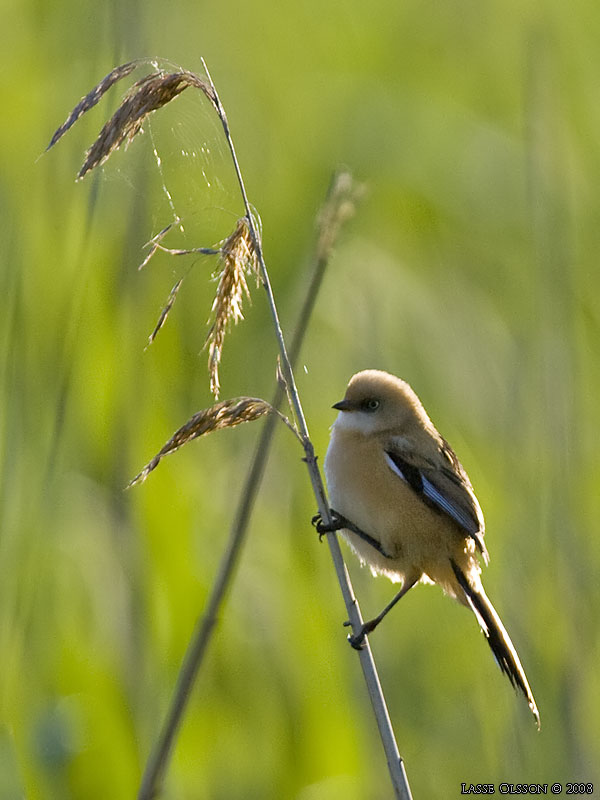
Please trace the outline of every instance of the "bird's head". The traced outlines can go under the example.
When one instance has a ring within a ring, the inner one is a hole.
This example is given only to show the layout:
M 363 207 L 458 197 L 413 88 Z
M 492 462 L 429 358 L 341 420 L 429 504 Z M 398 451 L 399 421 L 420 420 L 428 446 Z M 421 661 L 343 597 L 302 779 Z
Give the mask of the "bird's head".
M 354 430 L 365 435 L 387 432 L 401 433 L 410 431 L 412 426 L 428 427 L 431 423 L 418 397 L 406 382 L 388 373 L 377 370 L 365 370 L 354 375 L 349 382 L 344 398 L 332 407 L 340 412 L 335 423 L 336 427 Z

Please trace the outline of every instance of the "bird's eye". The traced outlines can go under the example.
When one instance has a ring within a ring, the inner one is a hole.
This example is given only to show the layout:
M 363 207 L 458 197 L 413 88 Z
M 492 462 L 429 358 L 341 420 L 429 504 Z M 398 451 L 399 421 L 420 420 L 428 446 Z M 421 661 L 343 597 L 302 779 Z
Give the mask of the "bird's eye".
M 365 400 L 364 404 L 364 408 L 366 411 L 373 412 L 378 409 L 380 405 L 380 401 L 374 398 L 369 399 Z

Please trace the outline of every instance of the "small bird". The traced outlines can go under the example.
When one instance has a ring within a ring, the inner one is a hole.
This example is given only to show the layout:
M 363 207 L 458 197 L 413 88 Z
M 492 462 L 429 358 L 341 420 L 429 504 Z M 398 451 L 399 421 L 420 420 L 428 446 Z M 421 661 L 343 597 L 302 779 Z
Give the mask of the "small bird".
M 371 633 L 396 603 L 419 581 L 437 583 L 450 596 L 472 609 L 499 665 L 514 687 L 522 691 L 540 729 L 540 719 L 538 709 L 514 645 L 482 586 L 479 556 L 487 565 L 489 558 L 484 541 L 484 518 L 469 478 L 454 452 L 432 423 L 419 399 L 408 383 L 384 371 L 366 370 L 356 374 L 350 379 L 344 399 L 332 406 L 340 412 L 333 425 L 324 466 L 332 508 L 333 525 L 327 526 L 319 519 L 317 525 L 318 532 L 340 530 L 361 561 L 369 564 L 372 570 L 402 584 L 401 590 L 378 616 L 366 623 L 350 641 L 354 647 L 361 648 L 366 634 Z

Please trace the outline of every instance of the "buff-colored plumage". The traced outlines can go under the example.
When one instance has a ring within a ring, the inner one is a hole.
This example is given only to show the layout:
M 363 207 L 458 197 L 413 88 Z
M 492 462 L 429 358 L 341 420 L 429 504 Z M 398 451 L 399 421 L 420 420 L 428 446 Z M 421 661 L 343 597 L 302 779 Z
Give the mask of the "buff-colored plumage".
M 342 527 L 343 534 L 362 561 L 368 563 L 374 571 L 402 584 L 405 592 L 418 581 L 438 583 L 446 593 L 474 611 L 501 668 L 524 694 L 539 725 L 539 713 L 517 653 L 497 614 L 483 590 L 479 556 L 487 563 L 488 556 L 484 541 L 484 519 L 467 474 L 451 448 L 435 428 L 415 393 L 407 383 L 385 372 L 369 370 L 356 374 L 350 381 L 344 399 L 334 406 L 340 412 L 333 426 L 324 465 L 332 509 L 357 531 Z

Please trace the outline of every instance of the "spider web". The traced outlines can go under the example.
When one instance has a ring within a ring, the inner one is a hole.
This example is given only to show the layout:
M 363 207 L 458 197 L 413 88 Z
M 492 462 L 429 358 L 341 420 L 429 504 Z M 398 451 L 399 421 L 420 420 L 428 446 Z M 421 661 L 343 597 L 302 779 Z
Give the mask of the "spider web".
M 120 185 L 118 189 L 144 200 L 145 208 L 143 215 L 149 226 L 140 232 L 140 264 L 145 256 L 143 246 L 165 228 L 171 226 L 161 243 L 171 249 L 189 249 L 211 246 L 228 236 L 235 227 L 237 218 L 243 214 L 240 195 L 221 123 L 212 105 L 201 92 L 190 88 L 145 120 L 142 134 L 137 136 L 128 148 L 121 148 L 101 168 L 104 179 L 107 183 Z M 174 64 L 152 63 L 153 68 L 171 71 L 178 69 Z M 152 261 L 167 258 L 157 252 Z M 112 185 L 108 191 L 112 193 L 116 190 Z

